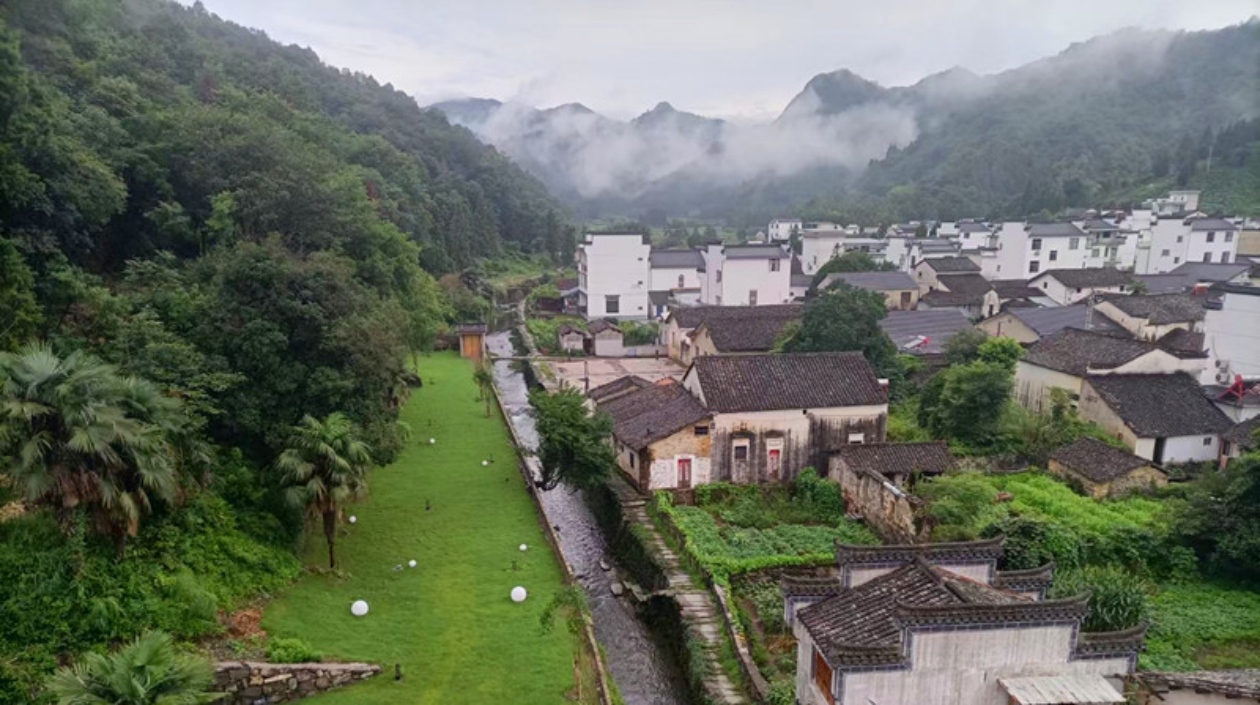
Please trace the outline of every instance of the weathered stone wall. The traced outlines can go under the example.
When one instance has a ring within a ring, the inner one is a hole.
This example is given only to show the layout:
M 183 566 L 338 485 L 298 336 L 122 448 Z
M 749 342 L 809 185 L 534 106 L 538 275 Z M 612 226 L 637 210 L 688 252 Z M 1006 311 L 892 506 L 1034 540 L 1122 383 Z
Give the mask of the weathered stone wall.
M 853 471 L 849 466 L 838 458 L 831 457 L 829 476 L 840 484 L 848 510 L 861 515 L 869 527 L 885 540 L 894 543 L 916 543 L 922 538 L 923 530 L 916 524 L 915 507 L 919 500 L 886 480 L 874 474 Z
M 214 691 L 228 694 L 218 701 L 219 705 L 258 705 L 289 702 L 378 675 L 381 671 L 380 666 L 364 663 L 319 663 L 275 664 L 255 662 L 230 661 L 215 664 Z

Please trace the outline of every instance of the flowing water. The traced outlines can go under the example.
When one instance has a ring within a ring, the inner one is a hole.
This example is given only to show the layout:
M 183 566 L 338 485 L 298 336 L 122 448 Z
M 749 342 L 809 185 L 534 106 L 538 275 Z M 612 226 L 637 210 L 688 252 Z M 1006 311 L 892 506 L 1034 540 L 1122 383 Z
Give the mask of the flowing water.
M 617 567 L 598 524 L 580 494 L 562 486 L 539 494 L 546 518 L 556 528 L 561 549 L 586 593 L 593 617 L 596 636 L 606 653 L 608 669 L 627 705 L 689 705 L 690 701 L 684 681 L 666 646 L 655 637 L 639 617 L 629 598 L 617 598 L 611 594 L 610 585 L 617 580 Z M 518 436 L 531 452 L 536 449 L 537 435 L 525 377 L 506 360 L 494 363 L 495 384 Z M 507 332 L 488 335 L 487 346 L 494 355 L 511 356 L 514 348 Z M 613 567 L 609 572 L 601 568 L 600 561 Z

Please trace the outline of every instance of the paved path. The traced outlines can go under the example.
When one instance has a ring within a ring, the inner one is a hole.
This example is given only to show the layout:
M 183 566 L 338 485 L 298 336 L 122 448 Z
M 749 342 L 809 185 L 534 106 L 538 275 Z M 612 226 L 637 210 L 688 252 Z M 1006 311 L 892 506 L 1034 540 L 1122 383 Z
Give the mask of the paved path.
M 679 557 L 666 543 L 649 516 L 645 505 L 647 500 L 620 479 L 613 477 L 612 484 L 620 499 L 625 519 L 637 523 L 647 530 L 647 544 L 665 573 L 668 581 L 668 589 L 679 606 L 684 622 L 704 640 L 705 670 L 705 689 L 710 701 L 718 705 L 751 705 L 751 701 L 741 688 L 731 681 L 719 662 L 719 655 L 724 635 L 724 624 L 707 587 L 697 584 L 683 567 Z

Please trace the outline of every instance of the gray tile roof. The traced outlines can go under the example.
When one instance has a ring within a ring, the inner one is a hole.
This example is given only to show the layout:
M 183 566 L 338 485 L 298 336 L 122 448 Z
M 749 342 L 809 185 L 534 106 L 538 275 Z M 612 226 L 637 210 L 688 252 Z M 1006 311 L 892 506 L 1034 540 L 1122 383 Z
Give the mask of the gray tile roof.
M 1250 419 L 1234 425 L 1225 435 L 1226 440 L 1245 448 L 1255 448 L 1260 446 L 1260 437 L 1257 437 L 1257 433 L 1260 433 L 1260 416 L 1256 416 Z
M 1167 672 L 1147 672 L 1142 674 L 1143 680 L 1161 693 L 1176 689 L 1192 690 L 1197 693 L 1212 693 L 1222 695 L 1228 699 L 1235 698 L 1260 698 L 1260 669 L 1239 669 L 1220 671 Z
M 1203 321 L 1205 314 L 1204 307 L 1205 297 L 1195 297 L 1188 293 L 1173 293 L 1167 294 L 1119 296 L 1108 296 L 1103 300 L 1126 314 L 1135 318 L 1146 319 L 1151 325 L 1159 325 Z
M 860 352 L 829 353 L 705 356 L 697 358 L 688 374 L 697 375 L 707 406 L 715 412 L 738 412 L 789 409 L 812 409 L 854 406 L 882 405 L 887 403 L 887 395 L 880 385 L 870 364 Z
M 926 262 L 930 268 L 939 273 L 958 273 L 977 272 L 981 271 L 980 266 L 970 259 L 966 257 L 938 257 L 923 260 L 920 264 Z
M 611 330 L 620 333 L 620 329 L 615 322 L 607 319 L 598 319 L 589 323 L 587 328 L 592 335 Z
M 1122 327 L 1095 311 L 1090 323 L 1087 327 L 1086 321 L 1089 316 L 1088 307 L 1082 303 L 1074 305 L 1058 307 L 1010 309 L 1009 313 L 1014 316 L 1042 337 L 1051 335 L 1069 327 L 1101 333 L 1118 334 L 1124 337 L 1129 337 Z
M 1157 375 L 1098 375 L 1086 377 L 1088 382 L 1112 411 L 1140 438 L 1153 438 L 1221 434 L 1227 432 L 1233 425 L 1229 418 L 1204 396 L 1199 383 L 1186 373 Z
M 787 312 L 794 312 L 797 317 L 803 316 L 804 306 L 800 304 L 775 304 L 760 306 L 706 306 L 684 307 L 672 310 L 669 315 L 669 320 L 676 322 L 679 327 L 686 329 L 694 329 L 706 321 L 721 318 L 741 318 L 761 316 L 776 316 L 783 315 Z
M 1161 348 L 1181 357 L 1193 357 L 1204 356 L 1206 345 L 1206 335 L 1202 332 L 1193 332 L 1179 328 L 1171 331 L 1158 340 L 1156 344 Z
M 916 281 L 906 273 L 899 271 L 887 272 L 850 272 L 834 273 L 826 276 L 823 280 L 820 289 L 828 288 L 837 281 L 842 281 L 856 288 L 878 291 L 912 290 L 917 288 Z
M 1052 277 L 1068 288 L 1091 288 L 1120 287 L 1130 284 L 1134 278 L 1131 273 L 1111 268 L 1086 268 L 1084 269 L 1056 269 L 1048 270 L 1030 279 L 1030 283 L 1034 283 L 1044 278 Z
M 1049 455 L 1050 459 L 1058 462 L 1070 470 L 1093 482 L 1106 483 L 1124 476 L 1137 469 L 1151 465 L 1150 461 L 1123 450 L 1111 446 L 1099 440 L 1087 437 L 1057 449 Z
M 1123 338 L 1069 328 L 1065 328 L 1058 332 L 1042 338 L 1030 346 L 1021 361 L 1080 377 L 1086 375 L 1091 370 L 1104 370 L 1118 367 L 1158 349 L 1155 344 L 1127 338 Z
M 594 401 L 598 402 L 620 396 L 633 391 L 652 386 L 650 380 L 637 376 L 625 376 L 588 390 L 587 396 Z
M 1191 278 L 1191 285 L 1201 282 L 1223 282 L 1231 280 L 1249 271 L 1250 267 L 1249 263 L 1214 263 L 1188 262 L 1180 265 L 1172 270 L 1171 273 Z
M 720 353 L 768 352 L 773 349 L 775 341 L 788 323 L 801 319 L 800 311 L 775 307 L 776 311 L 758 315 L 714 317 L 702 324 L 700 328 L 706 330 L 716 349 Z
M 1028 234 L 1029 238 L 1062 237 L 1085 237 L 1087 234 L 1074 224 L 1069 222 L 1058 222 L 1054 223 L 1033 223 L 1029 225 Z
M 1013 279 L 1011 280 L 994 280 L 990 281 L 991 286 L 998 293 L 1000 300 L 1005 300 L 1023 298 L 1034 298 L 1044 296 L 1044 292 L 1028 285 L 1028 280 L 1022 279 Z
M 762 245 L 729 245 L 724 248 L 724 254 L 727 259 L 789 259 L 790 255 L 785 248 L 778 245 L 764 244 Z
M 1180 274 L 1164 273 L 1166 274 L 1138 275 L 1134 277 L 1135 281 L 1144 283 L 1148 294 L 1178 293 L 1186 291 L 1197 283 L 1193 277 Z
M 993 289 L 991 283 L 978 273 L 965 273 L 963 274 L 943 274 L 939 276 L 938 281 L 940 286 L 951 293 L 968 295 L 978 303 L 983 300 L 984 295 Z
M 1238 226 L 1231 222 L 1220 218 L 1195 218 L 1190 220 L 1191 230 L 1196 232 L 1203 231 L 1230 231 L 1239 230 Z
M 945 441 L 929 442 L 855 444 L 845 446 L 832 452 L 832 457 L 842 461 L 855 472 L 875 473 L 887 477 L 902 475 L 925 474 L 934 475 L 943 473 L 954 466 L 954 460 Z
M 961 308 L 980 306 L 983 302 L 983 295 L 977 296 L 969 293 L 934 290 L 920 297 L 920 304 L 926 309 Z
M 943 352 L 946 341 L 955 333 L 972 325 L 964 312 L 953 309 L 942 310 L 892 311 L 883 319 L 879 321 L 880 328 L 890 337 L 899 350 L 920 354 L 937 354 Z M 921 340 L 926 337 L 927 343 L 909 350 L 907 346 Z
M 957 231 L 961 233 L 982 232 L 992 232 L 992 229 L 987 225 L 983 223 L 971 222 L 962 222 L 957 224 Z
M 650 265 L 655 268 L 666 269 L 697 269 L 703 265 L 703 258 L 699 251 L 692 249 L 653 250 L 650 251 L 649 258 Z
M 652 385 L 597 403 L 597 409 L 613 419 L 613 436 L 634 449 L 640 449 L 710 417 L 705 407 L 678 383 L 670 381 L 665 383 Z

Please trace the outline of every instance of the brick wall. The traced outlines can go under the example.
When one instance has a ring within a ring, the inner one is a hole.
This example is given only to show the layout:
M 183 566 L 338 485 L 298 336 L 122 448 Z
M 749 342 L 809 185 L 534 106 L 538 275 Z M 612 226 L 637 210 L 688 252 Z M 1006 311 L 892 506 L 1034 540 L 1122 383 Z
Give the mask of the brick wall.
M 276 664 L 253 662 L 232 661 L 216 663 L 213 689 L 228 696 L 218 701 L 219 705 L 252 705 L 290 702 L 378 675 L 381 671 L 380 666 L 364 663 L 320 663 Z

